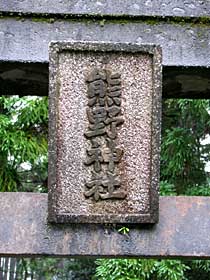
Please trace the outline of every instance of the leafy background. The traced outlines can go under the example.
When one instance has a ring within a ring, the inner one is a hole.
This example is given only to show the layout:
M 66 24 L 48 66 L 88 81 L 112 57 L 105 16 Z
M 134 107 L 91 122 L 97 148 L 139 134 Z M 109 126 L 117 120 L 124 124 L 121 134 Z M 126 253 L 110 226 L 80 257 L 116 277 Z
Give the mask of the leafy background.
M 161 168 L 161 174 L 160 191 L 161 195 L 210 195 L 210 186 L 209 171 L 205 169 L 206 162 L 210 161 L 210 143 L 204 141 L 210 133 L 210 105 L 208 100 L 174 99 L 167 99 L 163 101 Z M 48 102 L 47 97 L 33 97 L 1 96 L 0 102 L 0 191 L 47 192 L 47 138 L 48 116 Z M 18 259 L 1 257 L 0 262 L 0 279 L 75 279 L 138 280 L 144 280 L 148 279 L 155 280 L 210 279 L 210 260 L 196 260 L 186 261 L 178 260 L 122 259 L 88 259 L 82 260 L 47 258 L 24 258 Z M 119 230 L 119 234 L 129 234 L 129 226 Z

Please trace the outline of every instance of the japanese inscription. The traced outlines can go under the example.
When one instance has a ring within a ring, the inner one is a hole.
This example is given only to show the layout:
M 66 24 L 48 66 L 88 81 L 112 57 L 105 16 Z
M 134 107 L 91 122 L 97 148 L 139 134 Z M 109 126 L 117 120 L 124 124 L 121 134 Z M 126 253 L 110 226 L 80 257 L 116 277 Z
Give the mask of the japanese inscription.
M 98 69 L 96 68 L 91 71 L 86 80 L 87 86 L 87 98 L 88 96 L 87 111 L 88 127 L 86 132 L 84 134 L 90 145 L 86 152 L 87 159 L 84 163 L 87 167 L 91 168 L 91 179 L 85 182 L 85 189 L 84 194 L 86 198 L 92 198 L 96 201 L 107 199 L 124 199 L 126 196 L 126 192 L 123 188 L 122 190 L 118 165 L 123 155 L 123 150 L 117 146 L 116 141 L 119 127 L 124 123 L 121 107 L 121 77 L 119 73 L 113 73 L 109 70 L 105 69 Z
M 153 223 L 158 221 L 158 197 L 161 105 L 161 48 L 151 45 L 137 45 L 116 43 L 92 42 L 52 42 L 50 47 L 49 122 L 49 215 L 48 220 L 57 223 Z

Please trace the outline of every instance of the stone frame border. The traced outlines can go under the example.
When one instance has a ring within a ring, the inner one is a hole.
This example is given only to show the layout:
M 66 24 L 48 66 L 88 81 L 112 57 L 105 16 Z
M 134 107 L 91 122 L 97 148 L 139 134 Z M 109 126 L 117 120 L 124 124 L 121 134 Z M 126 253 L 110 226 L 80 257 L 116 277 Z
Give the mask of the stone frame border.
M 56 124 L 58 115 L 55 109 L 59 92 L 59 84 L 57 83 L 58 57 L 60 52 L 67 51 L 106 52 L 144 53 L 152 55 L 153 61 L 153 83 L 152 118 L 151 162 L 151 181 L 149 197 L 150 197 L 150 212 L 146 214 L 114 215 L 115 214 L 110 215 L 98 214 L 89 216 L 88 223 L 157 223 L 159 215 L 159 197 L 158 193 L 159 179 L 160 140 L 161 120 L 161 102 L 162 80 L 162 52 L 160 46 L 150 45 L 142 45 L 126 43 L 118 43 L 79 41 L 51 42 L 49 46 L 49 128 L 49 151 L 48 180 L 48 221 L 56 223 L 87 223 L 86 215 L 64 214 L 60 215 L 57 211 L 57 200 L 60 189 L 56 185 L 56 175 L 55 168 L 57 164 L 57 135 Z

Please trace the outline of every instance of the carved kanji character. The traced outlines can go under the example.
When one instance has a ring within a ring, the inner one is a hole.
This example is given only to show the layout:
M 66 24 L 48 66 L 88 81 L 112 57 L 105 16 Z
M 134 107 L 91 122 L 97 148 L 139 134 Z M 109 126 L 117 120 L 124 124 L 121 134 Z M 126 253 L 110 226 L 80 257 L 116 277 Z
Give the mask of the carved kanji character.
M 93 69 L 86 79 L 86 82 L 91 82 L 102 79 L 102 80 L 106 80 L 107 76 L 106 71 L 102 69 L 94 68 L 96 69 Z
M 105 101 L 106 85 L 103 80 L 99 80 L 92 82 L 89 84 L 88 93 L 88 99 L 89 97 L 88 105 L 91 107 L 97 104 L 97 100 L 100 106 L 104 106 L 105 105 Z
M 88 156 L 88 158 L 85 164 L 88 165 L 94 164 L 94 168 L 95 172 L 100 172 L 101 170 L 101 163 L 103 162 L 103 158 L 102 153 L 100 148 L 100 144 L 95 140 L 92 140 L 91 143 L 92 144 L 91 149 L 90 149 L 86 151 Z
M 121 104 L 121 98 L 119 97 L 113 97 L 110 92 L 107 92 L 107 105 L 110 106 L 114 105 L 114 104 L 118 106 L 122 105 Z
M 124 119 L 120 117 L 118 117 L 110 119 L 111 123 L 110 125 L 110 129 L 106 131 L 107 134 L 111 139 L 115 139 L 117 136 L 117 126 L 118 126 L 124 122 Z
M 107 174 L 107 176 L 105 180 L 103 180 L 103 186 L 107 187 L 108 192 L 111 193 L 116 189 L 114 188 L 120 186 L 120 180 L 117 174 L 113 174 L 113 173 L 108 171 Z
M 105 121 L 105 124 L 110 125 L 109 127 L 110 128 L 106 130 L 106 132 L 109 137 L 109 138 L 114 139 L 117 137 L 117 126 L 122 125 L 120 124 L 124 123 L 124 119 L 120 116 L 121 112 L 121 110 L 120 108 L 116 106 L 113 106 L 107 109 L 108 116 Z
M 97 104 L 101 105 L 99 106 L 104 106 L 105 104 L 105 96 L 107 89 L 106 90 L 107 87 L 105 82 L 106 78 L 106 72 L 103 70 L 94 69 L 86 80 L 88 84 L 88 92 L 87 92 L 89 100 L 87 104 L 91 107 Z
M 108 115 L 110 118 L 115 117 L 121 113 L 121 108 L 117 106 L 113 105 L 115 106 L 112 106 L 107 109 Z
M 86 79 L 88 86 L 88 101 L 87 116 L 89 124 L 88 129 L 85 133 L 85 136 L 91 141 L 91 147 L 87 151 L 87 159 L 85 163 L 87 165 L 93 165 L 93 170 L 91 180 L 85 184 L 86 188 L 84 195 L 87 197 L 93 197 L 94 200 L 114 198 L 121 199 L 125 198 L 126 194 L 125 190 L 120 188 L 120 177 L 115 173 L 116 169 L 116 164 L 120 162 L 124 151 L 115 145 L 117 144 L 113 141 L 117 136 L 117 127 L 124 122 L 122 117 L 120 105 L 121 105 L 121 85 L 120 74 L 116 73 L 112 74 L 109 70 L 97 69 L 95 68 Z M 107 146 L 105 147 L 104 139 L 106 140 Z M 94 137 L 98 137 L 95 140 Z
M 105 164 L 106 163 L 108 163 L 108 170 L 113 173 L 115 168 L 115 163 L 119 163 L 121 159 L 123 154 L 123 150 L 118 147 L 116 147 L 116 143 L 111 139 L 108 138 L 106 139 L 108 148 L 107 148 L 103 150 L 104 156 L 103 156 Z
M 87 111 L 87 115 L 90 123 L 94 124 L 96 123 L 105 121 L 107 116 L 107 112 L 105 108 L 103 107 L 101 107 L 97 106 L 97 107 L 91 110 L 89 108 Z
M 90 125 L 89 124 L 88 130 L 89 131 L 85 132 L 85 136 L 89 138 L 104 135 L 106 132 L 105 123 L 107 116 L 107 112 L 105 108 L 103 107 L 97 107 L 93 109 L 87 109 L 87 114 Z
M 126 192 L 123 190 L 117 190 L 121 183 L 119 178 L 118 175 L 114 174 L 110 172 L 107 172 L 107 176 L 103 181 L 102 183 L 104 187 L 107 187 L 107 192 L 105 193 L 101 193 L 100 195 L 101 199 L 115 198 L 122 199 L 126 197 Z
M 107 97 L 107 105 L 110 106 L 114 105 L 120 106 L 121 104 L 121 98 L 120 100 L 121 94 L 121 85 L 120 74 L 117 73 L 113 74 L 112 75 L 110 71 L 107 71 L 107 80 L 108 84 Z
M 102 183 L 102 176 L 97 174 L 93 172 L 92 173 L 92 177 L 90 182 L 86 182 L 85 185 L 87 189 L 84 193 L 84 195 L 87 197 L 91 197 L 92 195 L 96 202 L 97 201 L 101 198 L 101 194 L 104 193 L 104 189 Z

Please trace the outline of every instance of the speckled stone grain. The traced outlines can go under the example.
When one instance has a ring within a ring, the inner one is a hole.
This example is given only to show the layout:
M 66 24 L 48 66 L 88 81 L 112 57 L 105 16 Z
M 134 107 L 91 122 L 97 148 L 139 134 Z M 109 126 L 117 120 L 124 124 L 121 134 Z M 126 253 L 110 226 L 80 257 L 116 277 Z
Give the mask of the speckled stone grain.
M 49 220 L 56 222 L 107 223 L 119 223 L 156 222 L 158 215 L 158 199 L 159 153 L 160 115 L 159 100 L 160 90 L 155 82 L 154 75 L 155 71 L 154 56 L 151 52 L 106 51 L 106 48 L 85 51 L 72 49 L 62 50 L 58 46 L 56 60 L 52 62 L 55 75 L 52 82 L 50 106 L 55 107 L 50 109 L 50 114 L 54 114 L 51 130 L 57 130 L 50 134 L 55 139 L 52 140 L 49 157 L 52 158 L 51 154 L 55 155 L 54 161 L 54 181 L 49 179 Z M 86 114 L 87 102 L 87 86 L 85 79 L 94 68 L 101 68 L 110 70 L 121 74 L 122 90 L 122 111 L 125 122 L 119 129 L 117 139 L 118 145 L 123 149 L 124 154 L 119 164 L 121 187 L 127 190 L 127 197 L 122 200 L 104 200 L 96 202 L 90 198 L 84 197 L 85 181 L 90 178 L 90 169 L 84 163 L 88 141 L 84 136 L 88 123 Z M 52 170 L 52 161 L 48 168 Z M 159 95 L 154 98 L 155 93 Z M 156 122 L 157 127 L 153 128 Z

